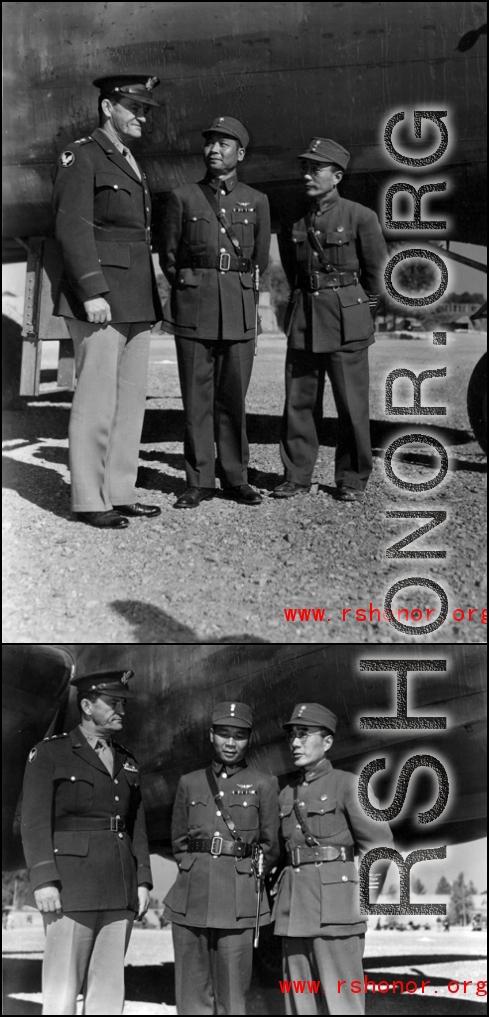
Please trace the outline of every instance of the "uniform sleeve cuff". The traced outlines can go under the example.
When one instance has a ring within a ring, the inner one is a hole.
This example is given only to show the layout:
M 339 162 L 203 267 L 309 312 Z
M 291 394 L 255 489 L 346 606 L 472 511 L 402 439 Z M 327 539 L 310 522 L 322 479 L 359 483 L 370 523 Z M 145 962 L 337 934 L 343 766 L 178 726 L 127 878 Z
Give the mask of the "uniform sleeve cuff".
M 77 291 L 80 299 L 84 301 L 109 292 L 109 288 L 102 272 L 97 271 L 86 275 L 81 279 L 78 279 L 76 283 Z
M 141 866 L 138 871 L 138 885 L 147 884 L 151 888 L 153 888 L 152 874 L 149 866 Z
M 35 864 L 30 871 L 30 877 L 31 887 L 33 891 L 43 884 L 49 883 L 60 882 L 60 877 L 56 865 L 54 861 L 48 861 Z

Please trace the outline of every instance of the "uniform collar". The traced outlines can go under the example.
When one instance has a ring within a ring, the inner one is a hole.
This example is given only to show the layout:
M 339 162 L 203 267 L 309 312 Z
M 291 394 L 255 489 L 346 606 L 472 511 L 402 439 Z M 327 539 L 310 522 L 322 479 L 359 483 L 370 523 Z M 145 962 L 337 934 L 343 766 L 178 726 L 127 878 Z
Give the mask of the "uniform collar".
M 315 780 L 328 774 L 333 768 L 331 762 L 326 758 L 322 759 L 314 769 L 307 772 L 301 770 L 301 783 L 310 783 Z
M 216 776 L 221 776 L 224 774 L 229 777 L 238 773 L 247 766 L 246 760 L 243 760 L 236 764 L 231 765 L 229 764 L 225 764 L 217 760 L 212 760 L 212 770 Z
M 93 749 L 98 742 L 106 743 L 109 747 L 113 748 L 113 743 L 111 738 L 105 738 L 101 736 L 93 735 L 85 730 L 80 724 L 79 729 Z
M 238 182 L 237 174 L 235 171 L 230 177 L 224 180 L 217 178 L 213 178 L 207 173 L 204 182 L 212 188 L 215 192 L 224 188 L 229 193 L 235 188 Z
M 321 214 L 329 210 L 337 204 L 340 196 L 336 188 L 324 196 L 316 203 L 313 210 L 317 214 Z

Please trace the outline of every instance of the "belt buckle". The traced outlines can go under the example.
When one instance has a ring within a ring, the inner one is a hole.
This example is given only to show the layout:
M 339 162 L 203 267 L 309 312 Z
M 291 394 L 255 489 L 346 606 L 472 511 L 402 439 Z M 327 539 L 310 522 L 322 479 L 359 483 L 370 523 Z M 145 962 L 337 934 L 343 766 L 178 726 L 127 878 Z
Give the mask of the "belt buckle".
M 230 262 L 231 258 L 229 253 L 224 252 L 219 255 L 219 270 L 225 272 L 229 271 L 230 267 Z
M 319 290 L 319 272 L 312 272 L 309 276 L 309 283 L 312 290 Z
M 110 817 L 110 831 L 113 832 L 118 832 L 119 828 L 119 817 Z
M 336 860 L 340 857 L 340 850 L 332 845 L 327 845 L 322 847 L 323 860 L 330 862 Z
M 298 867 L 300 864 L 300 847 L 296 846 L 291 849 L 291 858 L 293 867 Z
M 210 850 L 210 854 L 214 856 L 219 856 L 222 850 L 223 838 L 217 835 L 212 838 L 211 843 Z

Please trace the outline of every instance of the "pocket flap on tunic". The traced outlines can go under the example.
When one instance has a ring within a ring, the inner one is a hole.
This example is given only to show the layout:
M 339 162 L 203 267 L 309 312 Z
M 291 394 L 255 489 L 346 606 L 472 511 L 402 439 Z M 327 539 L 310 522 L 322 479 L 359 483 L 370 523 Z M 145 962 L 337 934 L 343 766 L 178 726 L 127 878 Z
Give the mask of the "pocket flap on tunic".
M 108 265 L 126 268 L 130 267 L 130 255 L 129 246 L 113 241 L 96 241 L 96 246 L 99 260 L 102 265 Z
M 78 831 L 59 831 L 54 833 L 54 838 L 55 854 L 64 855 L 87 856 L 89 847 L 89 834 Z
M 64 766 L 65 767 L 57 767 L 54 772 L 53 779 L 54 781 L 61 780 L 68 780 L 74 783 L 75 782 L 81 780 L 93 785 L 94 781 L 93 776 L 88 770 L 77 770 L 76 768 Z
M 336 799 L 328 796 L 328 798 L 324 800 L 320 799 L 314 800 L 307 802 L 307 814 L 324 814 L 336 810 Z
M 202 220 L 209 222 L 211 221 L 211 217 L 213 214 L 210 209 L 201 209 L 199 208 L 194 210 L 190 209 L 186 210 L 183 216 L 183 222 L 188 222 Z
M 131 193 L 131 185 L 128 178 L 126 181 L 121 174 L 102 172 L 98 172 L 95 177 L 95 183 L 97 187 L 108 187 L 114 190 L 118 190 L 121 189 Z
M 359 877 L 358 872 L 353 862 L 344 862 L 339 861 L 337 862 L 324 863 L 318 866 L 322 884 L 345 883 L 359 883 Z
M 325 240 L 327 245 L 335 245 L 342 246 L 347 243 L 352 239 L 352 232 L 344 230 L 340 233 L 336 232 L 328 232 L 325 236 Z
M 235 858 L 236 871 L 241 874 L 250 875 L 252 871 L 251 866 L 251 858 L 250 857 L 246 858 Z
M 250 223 L 256 223 L 256 212 L 248 211 L 245 210 L 241 211 L 235 211 L 231 212 L 231 223 L 242 223 L 246 225 Z
M 280 810 L 279 814 L 280 818 L 288 817 L 291 813 L 293 808 L 293 802 L 288 802 L 280 805 Z
M 340 302 L 343 307 L 347 307 L 359 304 L 368 303 L 368 299 L 362 287 L 357 285 L 352 286 L 340 287 L 337 291 L 338 297 Z
M 195 854 L 187 853 L 183 857 L 179 865 L 179 870 L 187 871 L 191 868 L 195 861 Z
M 247 289 L 253 287 L 253 282 L 252 277 L 250 272 L 246 273 L 240 274 L 240 280 L 243 287 Z

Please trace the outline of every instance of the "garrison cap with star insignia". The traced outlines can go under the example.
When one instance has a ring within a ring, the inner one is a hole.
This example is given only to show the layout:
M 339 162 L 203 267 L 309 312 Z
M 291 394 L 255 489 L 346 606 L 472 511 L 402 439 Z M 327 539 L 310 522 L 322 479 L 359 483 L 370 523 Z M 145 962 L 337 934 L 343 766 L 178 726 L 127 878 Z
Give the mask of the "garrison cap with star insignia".
M 221 702 L 215 706 L 212 715 L 212 724 L 232 724 L 237 727 L 245 727 L 251 729 L 253 724 L 253 711 L 245 704 L 238 702 Z
M 281 725 L 286 729 L 289 727 L 302 725 L 310 727 L 325 727 L 334 735 L 338 721 L 336 716 L 329 709 L 322 705 L 317 703 L 300 703 L 294 706 L 290 720 L 285 724 Z
M 152 96 L 152 90 L 160 84 L 160 80 L 157 76 L 139 75 L 119 75 L 99 78 L 93 81 L 94 86 L 100 89 L 101 98 L 114 98 L 118 99 L 123 97 L 135 99 L 142 104 L 156 106 L 161 105 Z
M 350 157 L 349 152 L 341 145 L 330 139 L 318 138 L 313 138 L 309 144 L 307 151 L 301 154 L 298 158 L 302 158 L 326 163 L 327 164 L 333 163 L 339 166 L 341 169 L 346 170 Z
M 129 680 L 134 677 L 134 673 L 131 669 L 105 670 L 95 672 L 74 678 L 70 682 L 77 690 L 77 692 L 82 694 L 95 692 L 102 695 L 115 696 L 122 698 L 135 698 L 135 694 L 129 690 Z
M 208 133 L 220 133 L 228 137 L 234 138 L 238 140 L 243 148 L 247 148 L 249 141 L 249 135 L 243 124 L 235 118 L 226 116 L 227 117 L 216 117 L 208 128 L 201 132 L 205 138 Z

